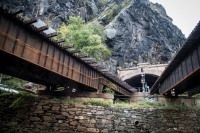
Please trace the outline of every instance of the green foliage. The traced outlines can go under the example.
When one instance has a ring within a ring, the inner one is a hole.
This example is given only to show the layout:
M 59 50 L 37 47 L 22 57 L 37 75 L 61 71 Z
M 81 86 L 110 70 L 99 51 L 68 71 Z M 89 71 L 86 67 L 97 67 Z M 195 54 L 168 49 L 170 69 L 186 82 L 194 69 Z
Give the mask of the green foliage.
M 110 23 L 113 17 L 113 11 L 111 9 L 108 13 L 107 19 L 106 20 L 106 24 Z
M 117 5 L 114 5 L 112 9 L 113 11 L 113 16 L 116 16 L 121 10 L 123 8 L 121 4 L 119 5 L 115 4 Z
M 103 6 L 107 3 L 107 0 L 100 0 L 100 5 Z
M 110 94 L 114 94 L 114 91 L 111 89 L 107 87 L 104 89 L 104 93 Z
M 26 101 L 34 101 L 35 99 L 35 95 L 28 92 L 22 91 L 18 94 L 17 95 L 16 93 L 17 97 L 12 103 L 12 104 L 9 105 L 9 108 L 14 109 L 26 108 Z
M 86 105 L 100 106 L 106 107 L 110 107 L 111 105 L 111 103 L 110 102 L 98 99 L 91 99 L 83 103 Z
M 75 104 L 79 104 L 82 103 L 78 101 L 73 99 L 68 98 L 64 99 L 55 98 L 55 97 L 52 99 L 50 100 L 53 101 L 63 103 Z
M 82 51 L 81 53 L 86 54 L 86 53 L 91 57 L 97 60 L 97 61 L 104 60 L 105 60 L 112 55 L 111 54 L 110 50 L 105 46 L 106 35 L 105 37 L 104 27 L 99 24 L 100 23 L 93 22 L 85 25 L 83 20 L 79 17 L 72 17 L 72 15 L 69 19 L 68 23 L 68 27 L 63 24 L 58 31 L 58 37 L 61 38 L 66 38 L 66 43 L 65 41 L 64 45 L 74 44 L 74 48 L 76 49 L 81 47 Z
M 33 102 L 35 99 L 35 95 L 28 92 L 22 91 L 19 93 L 18 94 L 4 91 L 2 91 L 2 93 L 0 95 L 0 100 L 4 102 L 9 108 L 14 110 L 23 108 L 26 109 L 28 107 L 29 103 L 29 102 Z
M 167 109 L 199 109 L 199 107 L 189 107 L 184 104 L 176 105 L 166 105 L 160 102 L 150 102 L 145 100 L 143 101 L 139 101 L 134 103 L 130 103 L 127 101 L 116 100 L 112 106 L 113 107 L 119 107 L 134 108 L 152 108 Z
M 165 104 L 159 102 L 155 102 L 143 101 L 138 101 L 135 105 L 135 106 L 143 108 L 164 108 L 165 106 Z
M 23 88 L 26 82 L 27 81 L 25 81 L 21 79 L 10 76 L 4 75 L 3 74 L 2 83 L 3 84 L 10 86 L 12 88 Z
M 74 31 L 80 30 L 81 27 L 82 29 L 82 27 L 84 23 L 84 22 L 81 17 L 77 16 L 79 17 L 75 17 L 71 16 L 70 15 L 68 23 L 69 25 L 68 26 L 69 30 Z
M 89 0 L 84 0 L 84 3 L 87 3 L 88 1 Z
M 197 99 L 198 98 L 200 98 L 200 94 L 196 94 L 191 97 L 193 97 Z
M 137 60 L 133 60 L 133 63 L 136 64 L 138 63 Z
M 117 15 L 118 15 L 121 10 L 125 7 L 125 3 L 119 4 L 119 5 L 115 3 L 116 4 L 112 5 L 110 10 L 109 11 L 108 10 L 106 14 L 108 15 L 106 20 L 106 24 L 109 24 L 107 23 L 111 22 L 112 18 L 113 18 Z
M 114 101 L 113 107 L 123 107 L 130 108 L 134 106 L 131 104 L 129 104 L 129 102 L 125 100 L 126 101 L 124 101 L 117 99 Z

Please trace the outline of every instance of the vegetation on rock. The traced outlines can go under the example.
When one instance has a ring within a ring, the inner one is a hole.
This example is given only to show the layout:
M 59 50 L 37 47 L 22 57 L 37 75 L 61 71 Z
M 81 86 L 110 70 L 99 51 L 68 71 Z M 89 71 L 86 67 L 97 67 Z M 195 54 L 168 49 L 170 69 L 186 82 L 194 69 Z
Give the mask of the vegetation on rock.
M 82 49 L 81 53 L 86 54 L 98 61 L 102 60 L 106 60 L 107 58 L 111 56 L 111 54 L 110 50 L 106 47 L 105 42 L 106 38 L 104 30 L 104 27 L 100 25 L 100 24 L 96 22 L 92 22 L 87 24 L 84 24 L 84 21 L 79 17 L 74 17 L 72 16 L 69 18 L 68 25 L 67 27 L 64 23 L 58 30 L 58 37 L 61 38 L 62 37 L 66 38 L 66 43 L 65 41 L 64 45 L 74 44 L 74 49 L 80 48 Z

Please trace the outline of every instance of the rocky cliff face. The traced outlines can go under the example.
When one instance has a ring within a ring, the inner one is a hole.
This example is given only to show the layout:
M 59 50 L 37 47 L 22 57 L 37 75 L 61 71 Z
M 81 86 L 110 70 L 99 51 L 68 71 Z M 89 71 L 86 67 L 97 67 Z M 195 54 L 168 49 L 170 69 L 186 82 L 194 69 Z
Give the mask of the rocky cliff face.
M 107 35 L 107 39 L 106 43 L 109 48 L 112 52 L 112 58 L 108 61 L 103 62 L 100 64 L 108 66 L 111 72 L 116 72 L 116 67 L 128 68 L 136 65 L 137 63 L 148 62 L 152 64 L 167 63 L 173 56 L 179 48 L 184 44 L 185 38 L 181 31 L 174 25 L 172 23 L 172 19 L 167 15 L 165 10 L 161 5 L 152 3 L 148 0 L 80 0 L 36 0 L 32 1 L 28 0 L 1 0 L 0 4 L 5 4 L 9 6 L 13 11 L 18 9 L 20 5 L 21 6 L 25 6 L 26 11 L 24 12 L 23 16 L 28 18 L 36 16 L 40 18 L 45 21 L 49 18 L 50 22 L 49 24 L 56 30 L 63 22 L 67 24 L 68 19 L 70 15 L 78 15 L 82 17 L 85 21 L 98 21 L 105 26 L 105 31 Z
M 112 49 L 113 53 L 113 59 L 117 60 L 117 66 L 123 66 L 128 67 L 133 65 L 136 63 L 148 62 L 152 64 L 167 63 L 171 59 L 173 55 L 180 47 L 184 43 L 185 39 L 184 35 L 182 33 L 176 26 L 172 24 L 172 19 L 166 14 L 165 10 L 161 5 L 152 3 L 147 0 L 135 0 L 132 4 L 122 11 L 121 11 L 117 17 L 106 26 L 106 31 L 108 39 L 107 40 L 107 45 Z

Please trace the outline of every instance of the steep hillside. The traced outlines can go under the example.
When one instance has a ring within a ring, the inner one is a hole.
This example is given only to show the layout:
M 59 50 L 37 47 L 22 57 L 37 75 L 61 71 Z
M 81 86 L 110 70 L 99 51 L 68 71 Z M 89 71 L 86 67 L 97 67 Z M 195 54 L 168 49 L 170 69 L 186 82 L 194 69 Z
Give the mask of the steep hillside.
M 165 10 L 161 5 L 152 3 L 148 0 L 80 0 L 62 0 L 58 1 L 54 0 L 36 0 L 32 1 L 28 0 L 1 0 L 0 3 L 8 5 L 12 11 L 17 10 L 20 6 L 24 6 L 26 10 L 23 14 L 23 16 L 29 18 L 37 16 L 38 17 L 45 21 L 48 21 L 49 25 L 56 29 L 63 23 L 67 23 L 69 16 L 73 15 L 77 16 L 81 16 L 81 18 L 87 22 L 98 21 L 105 26 L 105 30 L 107 37 L 106 43 L 109 48 L 112 52 L 112 57 L 109 61 L 101 62 L 102 65 L 106 65 L 112 72 L 116 72 L 116 67 L 126 68 L 135 66 L 138 63 L 145 62 L 149 62 L 153 64 L 166 63 L 169 61 L 184 42 L 185 38 L 181 31 L 174 25 L 172 23 L 172 19 L 167 15 Z

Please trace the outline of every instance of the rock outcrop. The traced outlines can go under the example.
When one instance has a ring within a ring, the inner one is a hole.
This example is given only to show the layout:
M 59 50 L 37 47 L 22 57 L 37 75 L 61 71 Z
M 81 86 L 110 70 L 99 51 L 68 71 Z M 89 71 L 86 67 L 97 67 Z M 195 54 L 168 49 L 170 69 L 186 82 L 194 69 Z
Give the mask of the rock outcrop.
M 36 0 L 32 1 L 28 0 L 13 1 L 9 0 L 2 0 L 0 3 L 8 5 L 13 11 L 18 9 L 21 6 L 25 6 L 26 11 L 23 14 L 23 16 L 28 18 L 37 16 L 44 21 L 48 22 L 49 25 L 55 29 L 57 29 L 63 22 L 67 24 L 68 19 L 70 15 L 82 16 L 80 17 L 87 22 L 94 21 L 98 21 L 105 26 L 105 30 L 107 37 L 106 43 L 109 48 L 112 52 L 112 57 L 109 61 L 101 62 L 102 65 L 106 65 L 113 73 L 116 72 L 117 67 L 127 68 L 135 66 L 137 63 L 148 62 L 152 64 L 168 63 L 173 56 L 183 44 L 185 40 L 185 37 L 180 30 L 180 29 L 173 25 L 172 20 L 166 13 L 166 12 L 162 5 L 158 4 L 154 4 L 147 0 L 79 0 L 64 0 L 60 1 L 52 0 Z
M 128 63 L 128 66 L 132 66 L 136 63 L 148 62 L 152 64 L 167 63 L 171 59 L 173 55 L 181 46 L 185 42 L 185 38 L 181 31 L 174 25 L 172 23 L 172 19 L 166 14 L 165 10 L 161 5 L 152 3 L 147 0 L 135 0 L 132 4 L 125 9 L 120 12 L 117 17 L 106 26 L 107 40 L 107 44 L 113 52 L 113 59 L 117 60 L 117 66 L 124 66 Z

